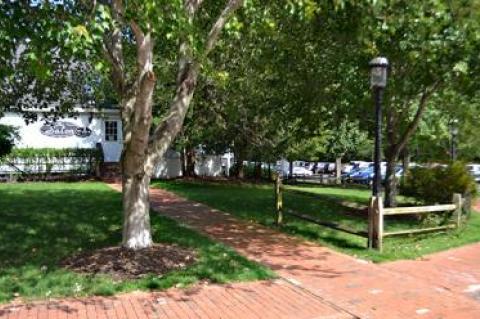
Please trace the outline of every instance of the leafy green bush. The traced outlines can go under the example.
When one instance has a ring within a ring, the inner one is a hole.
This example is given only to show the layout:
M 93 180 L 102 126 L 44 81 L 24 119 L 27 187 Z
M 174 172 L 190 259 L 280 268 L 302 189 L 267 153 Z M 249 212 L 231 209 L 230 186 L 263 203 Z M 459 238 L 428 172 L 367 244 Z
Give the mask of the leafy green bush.
M 262 167 L 260 171 L 260 174 L 258 174 L 257 169 L 258 169 L 254 164 L 250 162 L 243 165 L 243 168 L 244 178 L 249 179 L 255 179 L 257 178 L 269 180 L 271 179 L 271 174 L 275 171 L 275 167 L 276 166 L 272 165 L 269 171 L 268 167 Z M 235 176 L 236 171 L 237 167 L 234 165 L 232 165 L 229 172 L 231 176 Z
M 252 163 L 248 163 L 248 164 L 244 166 L 244 172 L 245 178 L 254 179 L 258 178 L 263 179 L 265 179 L 270 180 L 268 167 L 261 167 L 259 172 L 258 169 L 260 169 L 256 165 Z M 274 167 L 271 167 L 270 172 L 270 173 L 274 171 Z
M 409 171 L 401 187 L 401 193 L 406 196 L 412 197 L 427 204 L 443 203 L 447 203 L 451 202 L 454 193 L 462 194 L 463 197 L 470 198 L 476 193 L 476 185 L 473 179 L 467 170 L 464 163 L 460 162 L 454 162 L 446 167 L 425 168 L 421 167 L 414 168 Z
M 103 159 L 103 155 L 101 149 L 95 148 L 67 148 L 63 149 L 45 148 L 14 148 L 8 155 L 0 159 L 0 164 L 6 164 L 10 167 L 14 168 L 16 174 L 20 173 L 24 176 L 34 176 L 38 177 L 41 175 L 45 178 L 49 177 L 53 173 L 57 174 L 76 175 L 93 174 L 97 166 Z
M 101 151 L 93 148 L 65 148 L 61 149 L 51 148 L 14 148 L 8 157 L 12 159 L 14 158 L 29 159 L 47 158 L 52 159 L 56 158 L 81 157 L 96 157 L 100 156 Z
M 4 125 L 0 125 L 0 158 L 10 153 L 13 148 L 14 144 L 14 140 L 17 136 L 17 134 L 15 128 L 10 126 Z

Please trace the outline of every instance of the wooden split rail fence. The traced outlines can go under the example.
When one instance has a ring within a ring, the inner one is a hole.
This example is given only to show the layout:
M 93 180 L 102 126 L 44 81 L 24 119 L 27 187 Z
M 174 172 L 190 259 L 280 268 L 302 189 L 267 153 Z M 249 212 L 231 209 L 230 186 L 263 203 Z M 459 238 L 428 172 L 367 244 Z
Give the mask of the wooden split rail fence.
M 460 194 L 454 194 L 452 204 L 437 205 L 431 206 L 424 206 L 389 208 L 383 208 L 383 201 L 381 197 L 371 197 L 368 213 L 368 231 L 356 230 L 344 225 L 334 222 L 321 220 L 310 215 L 298 213 L 291 210 L 284 210 L 283 205 L 283 185 L 281 176 L 275 175 L 275 185 L 276 221 L 277 225 L 281 225 L 284 220 L 284 213 L 300 219 L 308 221 L 319 225 L 362 237 L 368 239 L 368 248 L 382 250 L 383 244 L 383 238 L 400 235 L 424 233 L 461 227 L 463 200 Z M 443 213 L 453 212 L 455 222 L 445 225 L 433 227 L 384 232 L 384 216 L 416 214 Z
M 369 225 L 368 234 L 368 247 L 370 248 L 377 249 L 381 251 L 383 247 L 383 238 L 392 236 L 430 232 L 457 228 L 461 226 L 462 218 L 462 214 L 463 200 L 460 194 L 453 194 L 453 203 L 449 204 L 428 206 L 401 207 L 393 208 L 383 208 L 383 197 L 372 197 L 370 201 L 368 216 Z M 453 211 L 454 222 L 441 226 L 413 229 L 385 232 L 384 229 L 384 216 L 403 215 L 412 215 L 436 213 L 449 213 Z
M 282 225 L 284 218 L 284 214 L 298 218 L 304 220 L 326 227 L 351 234 L 366 238 L 368 238 L 368 231 L 354 229 L 344 225 L 334 222 L 322 220 L 307 214 L 302 214 L 289 209 L 284 210 L 283 205 L 283 186 L 282 179 L 279 175 L 275 175 L 275 199 L 277 216 L 276 221 L 277 225 Z M 296 194 L 297 193 L 301 193 L 299 190 Z

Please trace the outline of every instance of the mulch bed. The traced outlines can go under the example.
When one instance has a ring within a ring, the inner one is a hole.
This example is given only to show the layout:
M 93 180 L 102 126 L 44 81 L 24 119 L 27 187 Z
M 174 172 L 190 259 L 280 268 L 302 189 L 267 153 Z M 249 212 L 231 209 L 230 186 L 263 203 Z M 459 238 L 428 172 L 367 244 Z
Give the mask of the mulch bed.
M 121 247 L 108 247 L 88 252 L 84 252 L 67 258 L 60 262 L 60 266 L 73 271 L 88 274 L 106 274 L 110 275 L 116 279 L 136 279 L 144 277 L 147 275 L 162 275 L 174 270 L 178 270 L 186 267 L 192 264 L 196 261 L 197 256 L 194 251 L 180 247 L 176 245 L 155 244 L 150 248 L 143 249 L 136 251 L 131 250 Z

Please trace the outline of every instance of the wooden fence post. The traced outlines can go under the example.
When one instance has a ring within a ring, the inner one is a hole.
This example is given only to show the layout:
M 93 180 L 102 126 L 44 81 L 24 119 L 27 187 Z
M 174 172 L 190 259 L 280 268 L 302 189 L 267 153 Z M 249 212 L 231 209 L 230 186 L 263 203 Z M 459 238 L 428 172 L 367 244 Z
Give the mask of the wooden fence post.
M 461 226 L 462 220 L 463 202 L 461 194 L 454 194 L 453 197 L 453 203 L 456 207 L 454 212 L 453 214 L 455 221 L 457 225 L 457 228 Z
M 278 173 L 276 174 L 275 175 L 275 198 L 277 219 L 276 220 L 277 225 L 281 225 L 283 222 L 283 196 L 282 191 L 283 193 L 282 179 L 281 175 Z
M 383 204 L 382 197 L 378 196 L 379 197 L 373 197 L 370 199 L 370 203 L 368 211 L 368 248 L 372 249 L 376 249 L 382 252 L 383 240 L 383 229 L 384 225 L 383 210 Z

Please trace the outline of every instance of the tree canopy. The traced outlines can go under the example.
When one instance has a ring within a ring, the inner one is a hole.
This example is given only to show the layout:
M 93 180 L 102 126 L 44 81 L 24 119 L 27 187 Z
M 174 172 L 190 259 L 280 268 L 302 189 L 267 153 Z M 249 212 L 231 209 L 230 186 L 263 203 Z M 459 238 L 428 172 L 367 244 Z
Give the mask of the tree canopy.
M 122 159 L 125 215 L 124 244 L 131 247 L 149 246 L 148 185 L 155 165 L 170 147 L 176 147 L 186 154 L 199 147 L 213 153 L 234 151 L 239 174 L 244 160 L 271 162 L 280 158 L 317 160 L 346 157 L 368 159 L 374 125 L 371 92 L 368 82 L 368 62 L 375 56 L 386 56 L 390 62 L 389 78 L 384 106 L 385 158 L 388 162 L 387 177 L 387 194 L 393 205 L 396 181 L 392 174 L 400 155 L 413 154 L 417 159 L 440 160 L 446 158 L 449 134 L 448 123 L 454 118 L 459 120 L 461 153 L 467 159 L 475 159 L 479 153 L 473 139 L 480 133 L 474 122 L 478 120 L 479 96 L 478 82 L 480 37 L 480 4 L 475 0 L 381 1 L 359 0 L 303 1 L 215 0 L 37 1 L 4 1 L 0 6 L 0 72 L 2 76 L 0 112 L 11 108 L 24 113 L 27 121 L 38 120 L 32 108 L 42 110 L 43 116 L 56 118 L 74 112 L 77 107 L 101 107 L 102 103 L 115 103 L 121 111 L 123 127 L 123 150 Z M 411 152 L 432 144 L 428 153 Z

